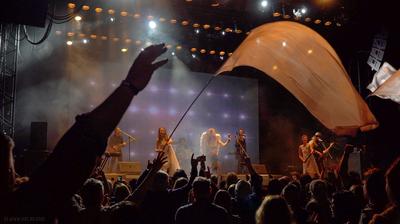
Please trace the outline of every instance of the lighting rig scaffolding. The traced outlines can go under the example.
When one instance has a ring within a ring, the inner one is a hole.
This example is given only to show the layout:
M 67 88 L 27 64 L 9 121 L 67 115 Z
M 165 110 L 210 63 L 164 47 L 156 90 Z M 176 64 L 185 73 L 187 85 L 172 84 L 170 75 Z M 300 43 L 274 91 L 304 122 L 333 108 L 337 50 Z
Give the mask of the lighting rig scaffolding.
M 17 56 L 19 45 L 19 25 L 3 23 L 0 23 L 0 130 L 10 136 L 14 137 L 15 119 L 16 88 L 17 62 Z

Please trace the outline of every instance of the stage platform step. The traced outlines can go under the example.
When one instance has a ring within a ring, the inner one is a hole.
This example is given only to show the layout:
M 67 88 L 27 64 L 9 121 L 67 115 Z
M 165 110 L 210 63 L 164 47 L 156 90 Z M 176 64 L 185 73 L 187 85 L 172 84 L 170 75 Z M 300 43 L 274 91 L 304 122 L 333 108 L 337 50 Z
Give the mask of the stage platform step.
M 116 173 L 105 173 L 106 178 L 112 181 L 113 182 L 117 180 L 120 175 L 124 181 L 129 181 L 133 179 L 138 179 L 140 175 L 138 174 L 117 173 Z M 270 180 L 274 179 L 278 179 L 283 176 L 279 174 L 259 174 L 262 176 L 263 180 L 263 186 L 267 186 Z M 246 174 L 239 174 L 237 175 L 240 180 L 247 180 Z M 223 174 L 219 177 L 220 181 L 222 180 L 226 180 L 226 178 L 228 174 L 226 173 L 227 174 Z M 250 176 L 248 175 L 247 175 L 248 177 Z
M 278 179 L 283 176 L 279 174 L 260 174 L 260 175 L 263 179 L 263 186 L 268 186 L 269 181 L 273 179 Z M 238 178 L 241 180 L 248 180 L 249 177 L 250 179 L 250 175 L 248 174 L 237 174 Z M 226 180 L 226 178 L 228 174 L 222 174 L 219 178 L 221 182 L 221 180 Z

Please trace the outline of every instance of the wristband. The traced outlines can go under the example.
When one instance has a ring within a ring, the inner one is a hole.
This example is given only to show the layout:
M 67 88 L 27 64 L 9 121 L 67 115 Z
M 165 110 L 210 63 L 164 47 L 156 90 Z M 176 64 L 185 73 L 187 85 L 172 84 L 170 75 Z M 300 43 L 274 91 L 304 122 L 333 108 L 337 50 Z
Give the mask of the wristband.
M 121 82 L 121 86 L 126 86 L 130 89 L 131 89 L 134 94 L 135 95 L 136 95 L 141 91 L 139 90 L 130 82 L 126 80 L 124 80 Z

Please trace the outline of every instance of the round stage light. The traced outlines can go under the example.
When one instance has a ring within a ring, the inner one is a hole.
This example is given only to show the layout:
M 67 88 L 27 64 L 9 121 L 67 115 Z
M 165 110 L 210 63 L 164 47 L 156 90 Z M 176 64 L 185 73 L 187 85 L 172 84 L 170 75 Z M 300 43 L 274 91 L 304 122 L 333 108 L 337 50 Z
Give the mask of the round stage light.
M 308 13 L 307 12 L 307 7 L 306 9 L 305 7 L 301 9 L 301 13 L 304 14 Z
M 85 45 L 86 43 L 87 45 L 88 41 L 87 39 L 83 39 L 82 41 Z
M 122 48 L 121 51 L 122 52 L 124 53 L 128 51 L 128 49 L 126 48 Z
M 73 9 L 77 6 L 73 3 L 68 3 L 68 8 Z
M 155 29 L 157 26 L 156 22 L 154 22 L 153 20 L 148 23 L 150 29 Z
M 214 55 L 215 54 L 215 50 L 211 50 L 209 53 L 212 55 Z
M 74 19 L 76 20 L 74 21 L 81 21 L 82 19 L 82 17 L 78 15 L 77 16 L 76 15 Z
M 288 46 L 287 45 L 287 44 L 284 40 L 282 43 L 283 48 L 284 47 Z
M 222 31 L 221 34 L 224 35 L 226 34 L 225 31 Z
M 175 52 L 172 52 L 171 55 L 174 56 L 175 56 Z
M 96 8 L 95 9 L 96 14 L 97 13 L 100 13 L 104 10 L 102 8 L 98 7 Z
M 177 50 L 181 50 L 182 48 L 183 47 L 179 45 L 177 46 L 176 47 Z
M 136 13 L 132 16 L 136 19 L 140 18 L 140 14 Z
M 198 34 L 200 33 L 200 30 L 199 29 L 195 29 L 195 33 Z
M 264 0 L 263 1 L 262 0 L 260 4 L 262 5 L 260 6 L 264 8 L 268 6 L 268 1 Z
M 210 25 L 208 24 L 204 24 L 203 27 L 205 29 L 209 29 L 210 27 Z
M 87 5 L 83 5 L 82 8 L 82 10 L 87 11 L 91 8 Z
M 124 11 L 122 11 L 121 10 L 120 15 L 124 17 L 128 15 L 128 12 Z
M 66 44 L 70 46 L 71 45 L 74 43 L 71 41 L 67 41 Z
M 206 50 L 205 49 L 201 49 L 200 51 L 202 54 L 206 53 Z
M 195 48 L 191 48 L 190 52 L 191 51 L 192 52 L 196 52 L 198 50 Z
M 185 26 L 189 24 L 189 22 L 185 20 L 180 23 L 184 26 Z
M 109 14 L 111 15 L 115 13 L 115 10 L 111 9 L 109 9 L 108 11 L 108 15 Z

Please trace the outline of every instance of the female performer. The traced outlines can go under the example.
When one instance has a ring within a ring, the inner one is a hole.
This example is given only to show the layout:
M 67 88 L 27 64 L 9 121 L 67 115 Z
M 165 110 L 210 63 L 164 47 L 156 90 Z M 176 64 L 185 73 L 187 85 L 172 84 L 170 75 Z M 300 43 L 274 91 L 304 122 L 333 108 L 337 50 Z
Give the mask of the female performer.
M 164 151 L 164 152 L 167 157 L 167 162 L 163 165 L 164 166 L 160 169 L 166 172 L 171 176 L 172 176 L 177 169 L 181 169 L 174 150 L 172 146 L 172 139 L 169 139 L 169 136 L 165 128 L 161 127 L 158 131 L 158 136 L 156 144 L 156 152 L 159 152 Z
M 207 166 L 211 166 L 212 172 L 215 174 L 219 174 L 220 169 L 220 164 L 218 158 L 220 147 L 224 147 L 231 141 L 231 137 L 228 133 L 228 138 L 224 143 L 221 139 L 221 135 L 213 128 L 209 128 L 208 130 L 202 133 L 200 141 L 200 153 L 206 156 L 206 158 L 208 162 Z
M 315 158 L 309 144 L 307 135 L 303 134 L 302 137 L 302 144 L 299 146 L 298 151 L 299 158 L 302 162 L 303 166 L 303 174 L 307 174 L 314 178 L 315 177 L 320 177 L 320 174 L 318 166 Z

